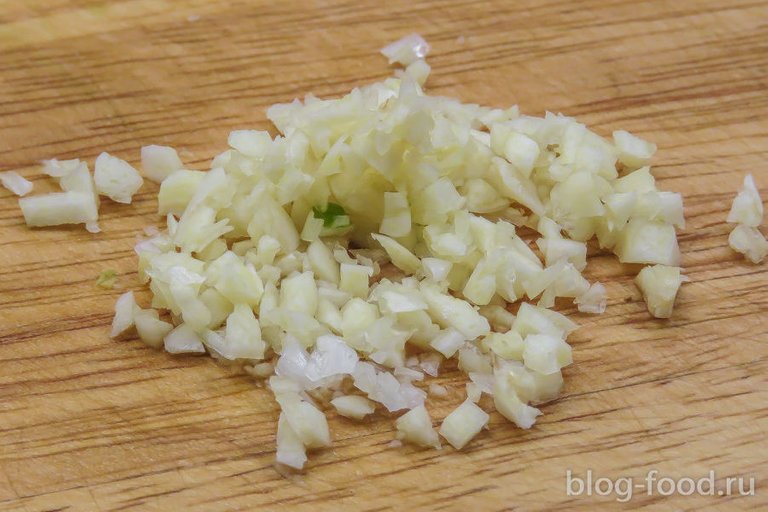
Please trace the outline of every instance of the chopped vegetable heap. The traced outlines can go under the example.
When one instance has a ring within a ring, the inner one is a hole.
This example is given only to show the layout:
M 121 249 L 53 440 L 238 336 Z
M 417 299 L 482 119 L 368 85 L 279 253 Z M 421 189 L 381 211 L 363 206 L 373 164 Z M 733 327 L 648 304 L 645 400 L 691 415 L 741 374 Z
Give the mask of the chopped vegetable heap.
M 422 447 L 441 448 L 440 436 L 457 450 L 463 448 L 488 424 L 491 407 L 520 428 L 531 429 L 541 411 L 535 406 L 556 399 L 563 385 L 562 369 L 574 361 L 567 336 L 578 324 L 552 309 L 558 299 L 572 301 L 580 312 L 600 315 L 607 306 L 606 287 L 583 278 L 590 238 L 624 262 L 647 265 L 636 278 L 652 316 L 669 318 L 682 281 L 676 229 L 685 226 L 681 194 L 658 191 L 649 163 L 657 147 L 623 130 L 607 141 L 570 117 L 549 113 L 542 117 L 521 115 L 517 107 L 493 109 L 424 93 L 430 68 L 424 60 L 430 46 L 414 34 L 383 49 L 390 62 L 404 66 L 394 77 L 356 89 L 338 99 L 322 100 L 313 96 L 270 107 L 267 113 L 280 135 L 252 129 L 231 132 L 228 149 L 214 158 L 208 172 L 185 169 L 175 149 L 159 146 L 141 148 L 143 176 L 160 184 L 158 212 L 166 217 L 167 229 L 136 245 L 140 277 L 152 292 L 151 308 L 140 308 L 129 291 L 117 301 L 112 337 L 134 328 L 145 343 L 172 353 L 208 353 L 218 359 L 238 362 L 252 375 L 267 379 L 281 410 L 277 428 L 277 462 L 302 469 L 308 450 L 330 446 L 332 440 L 324 409 L 356 421 L 382 410 L 396 415 L 396 439 Z M 45 161 L 45 172 L 60 181 L 63 192 L 20 199 L 25 219 L 31 227 L 78 222 L 97 232 L 99 194 L 126 204 L 143 184 L 142 176 L 129 164 L 104 152 L 96 161 L 95 180 L 80 160 Z M 435 428 L 425 404 L 427 394 L 445 396 L 445 387 L 421 382 L 451 358 L 468 377 L 466 399 Z M 739 200 L 732 217 L 751 230 L 756 225 L 753 199 Z

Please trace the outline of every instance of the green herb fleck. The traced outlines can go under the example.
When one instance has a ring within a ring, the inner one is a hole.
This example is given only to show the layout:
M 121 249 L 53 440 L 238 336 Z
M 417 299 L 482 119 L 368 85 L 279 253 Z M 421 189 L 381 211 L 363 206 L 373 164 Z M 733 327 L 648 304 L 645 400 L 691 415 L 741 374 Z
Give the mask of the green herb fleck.
M 325 208 L 323 209 L 319 207 L 313 207 L 314 217 L 323 220 L 323 227 L 330 228 L 338 227 L 339 217 L 346 217 L 348 224 L 348 218 L 343 207 L 337 204 L 329 202 Z
M 97 286 L 104 289 L 113 289 L 117 281 L 117 272 L 113 269 L 106 269 L 101 272 L 97 278 L 96 283 Z

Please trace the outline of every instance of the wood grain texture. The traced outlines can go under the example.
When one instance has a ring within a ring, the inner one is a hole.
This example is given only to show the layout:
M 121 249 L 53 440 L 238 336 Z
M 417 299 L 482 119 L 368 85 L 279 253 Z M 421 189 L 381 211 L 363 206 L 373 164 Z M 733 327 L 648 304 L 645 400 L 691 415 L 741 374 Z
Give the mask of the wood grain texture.
M 335 447 L 313 454 L 306 473 L 288 481 L 272 468 L 277 410 L 270 393 L 252 380 L 206 358 L 174 357 L 148 349 L 136 340 L 116 342 L 107 338 L 113 303 L 120 290 L 96 289 L 95 276 L 106 267 L 118 268 L 121 283 L 146 303 L 149 294 L 137 284 L 132 246 L 142 226 L 157 224 L 155 186 L 147 183 L 131 206 L 102 202 L 102 234 L 92 235 L 79 228 L 27 230 L 14 197 L 0 190 L 0 511 L 87 510 L 567 510 L 571 509 L 750 510 L 767 509 L 768 351 L 768 266 L 751 266 L 728 249 L 725 215 L 744 173 L 752 172 L 765 195 L 768 189 L 768 2 L 699 0 L 640 2 L 613 0 L 260 2 L 188 0 L 3 0 L 0 4 L 0 170 L 16 168 L 34 181 L 37 192 L 53 188 L 35 165 L 42 157 L 93 158 L 103 149 L 135 163 L 140 145 L 158 143 L 180 147 L 185 161 L 200 168 L 224 146 L 228 131 L 238 127 L 267 128 L 265 106 L 306 94 L 335 95 L 391 73 L 376 50 L 397 37 L 417 30 L 433 44 L 431 91 L 498 107 L 518 103 L 526 114 L 560 111 L 577 117 L 605 135 L 626 128 L 659 143 L 655 172 L 661 188 L 684 193 L 688 226 L 679 234 L 686 272 L 692 279 L 681 291 L 673 320 L 651 320 L 631 279 L 635 270 L 599 254 L 589 264 L 588 277 L 607 282 L 611 301 L 606 314 L 594 318 L 567 310 L 583 327 L 572 335 L 576 364 L 566 371 L 566 390 L 530 432 L 513 428 L 494 412 L 490 427 L 462 453 L 387 448 L 393 436 L 391 418 L 377 418 L 360 426 L 330 414 Z M 598 476 L 642 478 L 650 468 L 668 476 L 745 475 L 757 477 L 756 497 L 648 496 L 639 492 L 625 505 L 611 497 L 566 496 L 565 470 L 581 475 L 589 468 Z M 438 378 L 452 392 L 430 408 L 441 419 L 463 396 L 463 379 L 451 371 Z

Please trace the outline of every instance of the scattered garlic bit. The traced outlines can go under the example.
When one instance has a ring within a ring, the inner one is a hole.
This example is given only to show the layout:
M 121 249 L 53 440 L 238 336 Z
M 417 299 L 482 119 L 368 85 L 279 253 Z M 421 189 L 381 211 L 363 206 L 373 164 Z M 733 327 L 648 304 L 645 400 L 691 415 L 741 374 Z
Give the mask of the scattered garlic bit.
M 492 395 L 494 400 L 494 404 L 498 412 L 522 429 L 530 429 L 536 421 L 536 417 L 541 414 L 540 410 L 534 407 L 527 405 L 526 402 L 522 401 L 515 384 L 519 377 L 510 369 L 510 365 L 502 364 L 495 372 L 493 382 Z M 557 371 L 550 375 L 561 375 Z M 558 387 L 555 393 L 559 393 L 559 387 Z M 527 398 L 530 400 L 535 397 L 532 396 Z M 535 369 L 532 373 L 536 374 Z M 533 384 L 535 389 L 536 383 Z
M 521 360 L 525 344 L 521 335 L 511 329 L 504 333 L 494 332 L 482 338 L 480 342 L 481 347 L 486 349 L 498 356 L 505 359 L 510 359 Z
M 237 130 L 231 132 L 228 138 L 228 145 L 241 154 L 249 157 L 253 157 L 257 158 L 265 154 L 271 146 L 272 140 L 267 132 L 254 130 Z
M 733 250 L 742 254 L 754 264 L 760 263 L 768 254 L 768 241 L 758 229 L 763 219 L 763 205 L 752 175 L 748 174 L 744 179 L 743 187 L 734 200 L 731 209 L 727 218 L 727 222 L 738 223 L 729 236 L 729 244 Z
M 434 377 L 438 376 L 439 367 L 443 359 L 440 354 L 432 353 L 425 353 L 420 356 L 418 365 L 420 369 L 424 371 L 427 375 Z M 437 327 L 433 324 L 429 324 L 433 327 Z
M 452 357 L 464 344 L 466 337 L 460 332 L 453 328 L 449 328 L 440 332 L 436 337 L 431 340 L 430 345 L 447 358 Z
M 403 441 L 422 447 L 440 448 L 441 446 L 437 432 L 432 428 L 432 421 L 426 408 L 422 405 L 412 409 L 395 421 L 397 439 Z
M 418 60 L 426 57 L 430 50 L 429 44 L 419 35 L 414 33 L 406 36 L 401 39 L 390 44 L 381 49 L 381 53 L 388 58 L 389 64 L 393 64 L 397 63 L 402 65 L 409 66 Z
M 41 162 L 43 165 L 43 172 L 49 176 L 56 178 L 61 178 L 71 173 L 84 164 L 79 159 L 63 160 L 51 159 L 49 160 L 44 160 Z
M 488 415 L 475 404 L 484 393 L 492 397 L 498 411 L 521 428 L 531 428 L 540 412 L 534 405 L 555 399 L 562 386 L 562 368 L 573 361 L 567 337 L 578 325 L 551 309 L 558 297 L 572 299 L 582 312 L 601 313 L 606 305 L 605 288 L 582 277 L 592 236 L 626 262 L 677 265 L 680 259 L 675 229 L 684 225 L 681 195 L 658 191 L 648 163 L 655 147 L 621 131 L 609 142 L 570 117 L 548 113 L 543 118 L 520 115 L 518 108 L 492 109 L 426 94 L 422 87 L 431 69 L 421 60 L 429 48 L 419 36 L 410 36 L 383 51 L 392 61 L 408 66 L 393 78 L 356 89 L 341 98 L 322 100 L 313 96 L 268 108 L 267 114 L 281 135 L 247 129 L 231 132 L 228 150 L 214 158 L 209 172 L 185 171 L 174 149 L 150 145 L 141 150 L 145 176 L 160 183 L 159 212 L 166 216 L 167 230 L 137 244 L 140 278 L 150 286 L 153 309 L 139 310 L 128 297 L 119 301 L 114 333 L 134 325 L 145 343 L 174 352 L 201 352 L 245 366 L 251 374 L 266 376 L 282 411 L 278 427 L 277 462 L 296 468 L 304 467 L 307 449 L 329 446 L 331 439 L 326 417 L 314 400 L 331 403 L 341 415 L 362 419 L 380 405 L 389 412 L 404 411 L 397 423 L 398 438 L 423 446 L 440 446 L 424 405 L 428 393 L 413 383 L 436 374 L 444 359 L 457 359 L 459 368 L 469 375 L 468 399 L 445 419 L 439 431 L 456 449 L 465 446 L 488 421 Z M 51 170 L 71 182 L 81 163 L 51 163 Z M 517 231 L 520 227 L 536 229 L 543 261 Z M 173 324 L 160 320 L 158 310 L 169 311 Z M 433 384 L 429 393 L 438 396 L 446 390 Z M 507 307 L 522 301 L 516 316 Z
M 98 276 L 96 281 L 96 285 L 101 288 L 108 289 L 113 289 L 117 281 L 117 272 L 113 269 L 105 269 Z
M 94 179 L 96 191 L 100 194 L 108 197 L 114 201 L 119 203 L 130 204 L 133 196 L 143 184 L 143 179 L 136 169 L 126 162 L 103 151 L 97 158 L 95 162 Z
M 448 441 L 455 449 L 460 450 L 473 438 L 478 434 L 483 427 L 487 425 L 489 419 L 489 415 L 481 409 L 471 400 L 466 400 L 443 420 L 439 431 L 440 435 Z
M 85 194 L 92 198 L 92 203 L 93 217 L 98 218 L 98 209 L 100 202 L 98 194 L 96 190 L 93 178 L 89 170 L 87 163 L 81 161 L 80 164 L 72 168 L 71 171 L 59 178 L 59 184 L 62 190 L 69 192 L 77 192 Z
M 576 304 L 579 311 L 584 313 L 601 314 L 605 311 L 607 304 L 607 293 L 604 285 L 598 282 L 597 281 L 590 286 L 589 290 L 574 300 L 575 305 Z
M 757 228 L 740 224 L 729 234 L 729 244 L 732 249 L 742 254 L 754 264 L 759 264 L 768 254 L 768 241 Z
M 642 219 L 632 219 L 621 233 L 616 250 L 621 262 L 626 263 L 642 263 L 670 265 L 680 265 L 680 255 L 674 226 L 667 223 Z
M 97 217 L 94 213 L 93 200 L 89 195 L 77 192 L 59 192 L 21 198 L 19 202 L 26 224 L 30 227 L 37 227 L 54 226 L 66 224 L 85 224 L 95 222 Z
M 375 408 L 375 404 L 367 398 L 357 395 L 346 395 L 335 398 L 330 402 L 341 416 L 353 419 L 360 420 L 366 416 L 374 412 Z
M 176 327 L 166 335 L 163 341 L 165 351 L 173 354 L 186 353 L 205 353 L 205 348 L 199 335 L 187 324 L 182 323 Z
M 572 363 L 571 347 L 564 340 L 557 336 L 548 334 L 530 334 L 524 339 L 523 360 L 526 367 L 543 374 L 551 374 L 560 371 L 561 368 Z
M 755 228 L 761 225 L 763 220 L 763 204 L 753 178 L 751 174 L 747 174 L 744 179 L 742 188 L 733 201 L 732 206 L 727 218 L 727 222 L 741 224 L 750 227 Z
M 648 309 L 651 314 L 657 318 L 667 318 L 671 317 L 675 299 L 680 286 L 685 279 L 681 274 L 681 269 L 678 267 L 673 267 L 662 265 L 655 265 L 643 268 L 637 276 L 635 282 L 642 293 Z
M 494 385 L 507 383 L 523 403 L 540 404 L 548 402 L 558 397 L 563 385 L 563 373 L 559 371 L 548 374 L 543 374 L 529 368 L 519 361 L 498 361 L 494 376 L 484 376 L 482 381 L 475 378 L 483 387 L 483 391 L 493 395 Z M 505 377 L 507 381 L 500 383 L 496 382 L 500 375 Z M 505 392 L 500 394 L 504 396 Z
M 505 331 L 510 330 L 514 322 L 515 316 L 503 306 L 496 304 L 491 304 L 491 305 L 480 307 L 479 311 L 489 322 L 494 331 Z
M 409 235 L 412 229 L 411 214 L 406 195 L 400 192 L 384 192 L 384 209 L 383 218 L 379 228 L 381 234 L 393 237 L 401 237 Z
M 53 193 L 21 198 L 19 203 L 27 225 L 31 227 L 40 227 L 70 224 L 84 224 L 89 232 L 96 233 L 100 231 L 97 223 L 98 217 L 99 198 L 96 192 L 93 180 L 86 163 L 76 160 L 59 161 L 55 160 L 44 161 L 44 171 L 49 174 L 58 178 L 64 193 Z
M 307 459 L 305 446 L 287 420 L 285 413 L 281 412 L 278 420 L 277 439 L 276 461 L 287 466 L 297 469 L 302 469 Z
M 148 179 L 157 183 L 163 182 L 168 176 L 177 171 L 182 169 L 183 165 L 176 150 L 170 147 L 155 145 L 141 147 L 141 155 L 142 169 L 145 175 Z
M 276 393 L 276 399 L 280 406 L 285 417 L 293 432 L 306 449 L 312 449 L 330 446 L 331 442 L 330 433 L 325 415 L 311 403 L 303 399 L 298 393 L 290 392 Z
M 490 373 L 492 370 L 491 357 L 487 354 L 481 353 L 476 346 L 470 344 L 460 350 L 458 354 L 458 361 L 459 369 L 466 373 L 474 372 L 481 373 Z
M 144 310 L 140 309 L 134 313 L 134 321 L 138 335 L 144 343 L 153 348 L 158 348 L 163 347 L 164 339 L 173 329 L 173 325 L 160 319 L 158 313 L 153 309 Z
M 636 169 L 648 164 L 655 153 L 657 149 L 656 145 L 646 141 L 624 130 L 613 131 L 613 140 L 618 152 L 618 158 L 621 163 L 631 169 Z
M 18 196 L 23 196 L 29 193 L 33 188 L 33 183 L 27 180 L 16 172 L 14 171 L 5 171 L 0 173 L 0 184 L 13 193 Z
M 429 388 L 429 395 L 439 397 L 443 397 L 448 395 L 448 389 L 444 386 L 434 383 L 430 383 Z
M 206 173 L 201 171 L 187 170 L 178 170 L 168 175 L 161 183 L 158 198 L 158 213 L 162 215 L 173 214 L 179 216 L 183 213 L 186 206 L 192 199 L 199 185 L 206 175 Z
M 473 401 L 471 402 L 477 403 L 480 399 L 482 395 L 482 391 L 476 383 L 472 382 L 466 382 L 466 389 L 468 400 Z
M 112 322 L 112 327 L 110 337 L 114 338 L 118 336 L 134 326 L 135 319 L 135 315 L 139 310 L 136 304 L 133 292 L 129 291 L 121 295 L 118 299 L 115 305 L 115 315 Z

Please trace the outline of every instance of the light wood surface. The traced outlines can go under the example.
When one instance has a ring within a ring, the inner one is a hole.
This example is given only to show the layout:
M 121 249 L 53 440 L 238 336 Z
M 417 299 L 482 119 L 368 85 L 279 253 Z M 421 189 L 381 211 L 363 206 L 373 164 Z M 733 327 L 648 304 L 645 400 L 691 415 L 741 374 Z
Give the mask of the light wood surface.
M 134 289 L 145 305 L 149 294 L 137 283 L 132 247 L 142 227 L 157 224 L 155 186 L 147 183 L 129 207 L 102 201 L 100 235 L 90 235 L 81 228 L 26 230 L 14 196 L 2 189 L 0 197 L 0 511 L 87 510 L 564 510 L 568 509 L 755 510 L 768 508 L 768 430 L 768 265 L 752 266 L 728 249 L 725 215 L 744 174 L 752 171 L 764 196 L 768 195 L 768 3 L 761 1 L 502 1 L 278 2 L 179 0 L 1 0 L 0 5 L 0 170 L 17 169 L 35 182 L 35 192 L 54 189 L 35 164 L 42 158 L 93 158 L 104 149 L 136 164 L 140 146 L 150 143 L 176 145 L 189 165 L 201 168 L 225 145 L 227 132 L 238 127 L 268 128 L 263 111 L 269 104 L 309 93 L 330 97 L 392 73 L 377 49 L 408 32 L 419 31 L 433 45 L 431 92 L 502 107 L 518 102 L 523 112 L 541 115 L 546 109 L 573 115 L 605 135 L 623 127 L 659 143 L 654 169 L 661 188 L 684 193 L 688 226 L 679 234 L 686 274 L 692 279 L 681 291 L 673 320 L 651 320 L 631 279 L 636 268 L 621 267 L 611 256 L 596 256 L 589 264 L 588 277 L 606 282 L 611 299 L 606 314 L 594 318 L 567 310 L 583 327 L 572 335 L 576 364 L 566 371 L 566 390 L 531 431 L 515 429 L 494 412 L 490 427 L 463 452 L 390 448 L 393 419 L 380 417 L 360 425 L 329 414 L 335 447 L 312 455 L 305 474 L 286 480 L 272 466 L 277 410 L 270 393 L 249 378 L 201 357 L 175 357 L 146 348 L 138 340 L 112 341 L 107 336 L 114 300 L 123 289 Z M 566 470 L 578 475 L 643 478 L 650 468 L 665 476 L 753 476 L 758 480 L 755 497 L 648 496 L 638 489 L 630 503 L 617 503 L 616 496 L 566 496 Z M 439 376 L 451 395 L 430 405 L 434 417 L 441 418 L 464 396 L 462 375 L 452 372 Z M 97 289 L 94 278 L 106 267 L 119 270 L 121 290 Z

